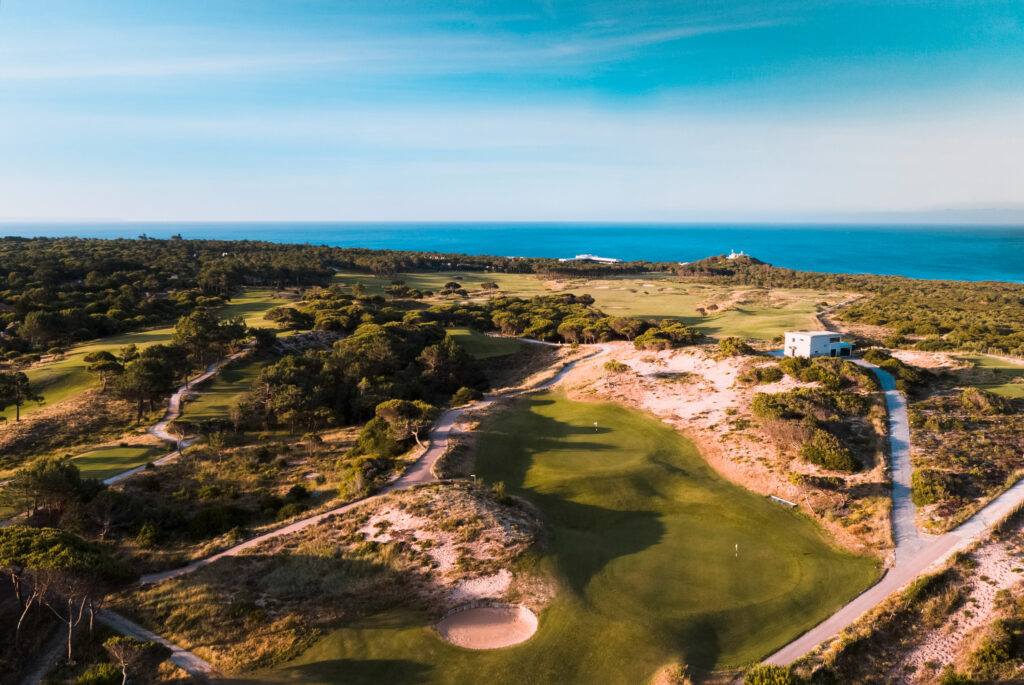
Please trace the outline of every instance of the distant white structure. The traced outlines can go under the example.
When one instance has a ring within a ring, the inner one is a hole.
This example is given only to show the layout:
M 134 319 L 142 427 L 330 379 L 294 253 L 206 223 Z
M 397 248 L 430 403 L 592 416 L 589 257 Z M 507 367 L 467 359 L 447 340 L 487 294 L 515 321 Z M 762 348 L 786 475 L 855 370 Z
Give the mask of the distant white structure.
M 749 257 L 741 250 L 738 254 L 732 249 L 726 259 L 732 260 L 741 257 Z
M 606 258 L 588 254 L 582 254 L 571 258 L 560 258 L 559 262 L 588 261 L 602 263 L 619 263 L 621 260 L 613 258 Z
M 813 358 L 818 357 L 833 357 L 848 358 L 852 357 L 853 343 L 843 342 L 841 334 L 833 331 L 787 331 L 785 335 L 784 350 L 784 356 Z

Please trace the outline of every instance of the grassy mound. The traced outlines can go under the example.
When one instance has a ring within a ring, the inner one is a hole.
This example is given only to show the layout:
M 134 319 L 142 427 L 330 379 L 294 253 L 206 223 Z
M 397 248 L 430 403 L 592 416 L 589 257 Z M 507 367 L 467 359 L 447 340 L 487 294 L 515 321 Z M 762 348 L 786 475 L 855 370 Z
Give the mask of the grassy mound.
M 820 621 L 877 577 L 873 559 L 855 557 L 830 547 L 808 519 L 723 480 L 702 460 L 692 444 L 648 416 L 615 405 L 573 402 L 558 394 L 538 394 L 494 418 L 481 435 L 475 472 L 490 481 L 505 481 L 509 491 L 538 505 L 551 528 L 549 543 L 537 565 L 559 583 L 557 598 L 541 615 L 538 634 L 521 646 L 490 652 L 469 652 L 445 644 L 425 628 L 423 618 L 406 611 L 373 616 L 331 633 L 290 665 L 258 676 L 262 682 L 355 683 L 597 683 L 633 685 L 644 682 L 661 666 L 676 659 L 705 669 L 737 666 L 762 657 Z

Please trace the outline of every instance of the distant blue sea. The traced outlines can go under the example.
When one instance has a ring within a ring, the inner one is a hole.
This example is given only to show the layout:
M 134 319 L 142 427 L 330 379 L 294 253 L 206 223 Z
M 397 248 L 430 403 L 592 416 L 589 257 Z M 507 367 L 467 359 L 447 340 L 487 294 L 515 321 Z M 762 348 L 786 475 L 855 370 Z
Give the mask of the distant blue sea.
M 136 237 L 142 234 L 163 239 L 178 233 L 187 238 L 247 239 L 353 247 L 401 249 L 509 256 L 569 257 L 583 253 L 626 260 L 689 261 L 739 250 L 777 266 L 819 272 L 890 274 L 929 279 L 1024 281 L 1024 227 L 969 226 L 801 225 L 708 225 L 541 223 L 172 223 L 114 223 L 0 224 L 0 235 L 29 236 Z

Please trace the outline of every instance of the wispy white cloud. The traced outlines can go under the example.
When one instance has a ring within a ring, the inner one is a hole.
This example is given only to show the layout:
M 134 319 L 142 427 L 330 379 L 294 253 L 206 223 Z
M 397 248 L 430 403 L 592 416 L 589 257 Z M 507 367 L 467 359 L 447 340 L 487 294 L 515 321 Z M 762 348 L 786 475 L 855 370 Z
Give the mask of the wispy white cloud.
M 128 44 L 112 34 L 107 41 L 93 31 L 80 49 L 89 56 L 66 53 L 62 59 L 54 58 L 51 53 L 5 48 L 0 66 L 0 81 L 28 81 L 217 76 L 330 69 L 340 74 L 469 74 L 487 71 L 541 71 L 590 66 L 619 59 L 637 50 L 712 34 L 762 29 L 780 25 L 782 20 L 770 19 L 745 22 L 694 22 L 667 28 L 656 28 L 600 22 L 580 29 L 531 34 L 438 31 L 425 34 L 386 35 L 314 42 L 282 48 L 278 43 L 237 35 L 225 35 L 217 48 L 208 37 L 196 45 L 151 46 L 135 35 Z M 246 49 L 232 52 L 232 45 L 246 45 Z M 91 56 L 95 53 L 105 54 L 102 60 Z M 163 50 L 168 56 L 153 56 Z

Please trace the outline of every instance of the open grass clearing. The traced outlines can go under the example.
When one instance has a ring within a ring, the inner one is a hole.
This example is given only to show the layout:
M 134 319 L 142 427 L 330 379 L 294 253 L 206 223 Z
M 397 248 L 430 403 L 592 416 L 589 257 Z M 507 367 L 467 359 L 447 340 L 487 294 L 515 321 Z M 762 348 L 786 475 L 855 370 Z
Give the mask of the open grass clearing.
M 44 404 L 28 403 L 21 408 L 21 415 L 28 415 L 44 406 L 58 403 L 80 392 L 94 383 L 95 379 L 86 369 L 85 355 L 104 350 L 117 354 L 122 347 L 133 344 L 141 349 L 151 345 L 171 342 L 173 326 L 152 329 L 113 336 L 71 347 L 61 360 L 32 368 L 26 371 L 34 389 L 45 398 Z M 264 315 L 269 309 L 292 302 L 293 298 L 278 296 L 272 289 L 249 288 L 218 310 L 223 319 L 242 315 L 247 325 L 258 327 L 274 327 L 273 323 L 265 320 Z M 10 407 L 0 414 L 10 419 L 14 419 L 14 408 Z
M 221 369 L 212 379 L 195 389 L 198 394 L 197 398 L 185 403 L 183 417 L 186 421 L 201 422 L 215 420 L 228 421 L 230 409 L 249 389 L 261 370 L 273 363 L 274 359 L 266 357 L 241 360 Z
M 610 316 L 632 316 L 648 319 L 677 319 L 715 337 L 734 336 L 770 340 L 788 330 L 815 329 L 820 327 L 814 316 L 822 303 L 833 304 L 849 298 L 851 294 L 801 289 L 757 289 L 673 281 L 663 272 L 603 279 L 565 279 L 545 282 L 534 275 L 473 272 L 407 273 L 392 277 L 342 272 L 336 276 L 336 283 L 362 283 L 370 294 L 382 294 L 392 280 L 402 280 L 410 287 L 438 292 L 447 281 L 458 281 L 471 292 L 487 280 L 498 283 L 501 294 L 525 298 L 562 292 L 579 295 L 588 294 L 594 297 L 596 306 Z M 704 308 L 707 312 L 703 317 L 697 308 Z
M 956 355 L 957 359 L 975 364 L 975 369 L 985 372 L 986 377 L 993 382 L 981 383 L 976 387 L 1004 396 L 1015 398 L 1024 398 L 1024 363 L 1018 364 L 984 355 Z
M 524 344 L 528 344 L 513 338 L 489 336 L 467 328 L 451 328 L 447 330 L 447 335 L 463 346 L 470 355 L 477 359 L 487 359 L 512 355 L 519 351 Z
M 134 445 L 130 446 L 115 446 L 101 447 L 76 456 L 71 459 L 71 463 L 77 466 L 83 478 L 105 479 L 127 470 L 143 465 L 166 454 L 170 448 L 163 446 Z
M 476 653 L 445 644 L 425 626 L 424 617 L 402 610 L 366 617 L 328 635 L 291 664 L 253 676 L 262 682 L 343 683 L 592 683 L 634 685 L 645 682 L 662 666 L 677 659 L 704 669 L 735 667 L 759 659 L 824 618 L 877 577 L 876 561 L 842 552 L 825 542 L 819 529 L 804 516 L 724 481 L 706 464 L 689 441 L 648 416 L 611 404 L 572 402 L 560 394 L 544 393 L 526 398 L 482 427 L 475 472 L 488 481 L 504 481 L 509 491 L 538 505 L 550 527 L 550 543 L 532 571 L 548 574 L 561 587 L 552 604 L 541 613 L 539 632 L 522 646 Z

